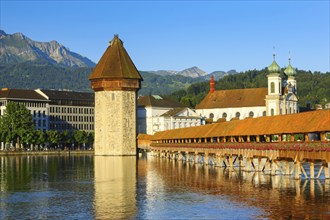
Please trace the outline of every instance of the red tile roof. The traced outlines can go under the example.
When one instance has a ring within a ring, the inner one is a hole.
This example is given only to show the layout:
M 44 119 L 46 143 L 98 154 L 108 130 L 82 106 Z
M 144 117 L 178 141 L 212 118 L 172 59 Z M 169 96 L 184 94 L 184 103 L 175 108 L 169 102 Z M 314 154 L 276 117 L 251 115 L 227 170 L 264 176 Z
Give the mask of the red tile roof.
M 330 110 L 318 110 L 314 111 L 294 114 L 286 115 L 268 116 L 256 118 L 250 118 L 242 120 L 229 121 L 207 125 L 163 131 L 164 132 L 157 132 L 152 138 L 152 140 L 169 139 L 198 138 L 212 137 L 235 136 L 260 135 L 281 134 L 302 133 L 319 132 L 324 131 L 330 132 Z
M 196 109 L 201 109 L 222 108 L 245 107 L 262 106 L 266 106 L 265 102 L 265 98 L 268 93 L 268 88 L 250 88 L 249 89 L 245 89 L 223 90 L 218 90 L 208 94 L 196 107 Z

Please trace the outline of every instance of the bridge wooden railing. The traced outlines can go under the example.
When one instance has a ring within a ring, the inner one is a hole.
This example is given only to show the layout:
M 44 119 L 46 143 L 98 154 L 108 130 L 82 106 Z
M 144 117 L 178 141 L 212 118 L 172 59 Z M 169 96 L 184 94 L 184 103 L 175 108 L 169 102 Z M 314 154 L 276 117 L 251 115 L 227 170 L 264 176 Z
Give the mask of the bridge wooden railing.
M 163 148 L 161 147 L 170 148 L 197 148 L 218 149 L 239 149 L 262 150 L 270 150 L 293 151 L 300 151 L 317 152 L 321 151 L 330 152 L 330 141 L 311 141 L 309 142 L 230 142 L 208 143 L 151 143 L 149 147 Z

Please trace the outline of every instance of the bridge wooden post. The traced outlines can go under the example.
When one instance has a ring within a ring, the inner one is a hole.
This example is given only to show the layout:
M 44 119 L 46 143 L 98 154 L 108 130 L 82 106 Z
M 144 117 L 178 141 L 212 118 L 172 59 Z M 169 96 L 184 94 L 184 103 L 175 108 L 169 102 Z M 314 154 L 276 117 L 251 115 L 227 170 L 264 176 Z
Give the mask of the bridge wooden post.
M 230 153 L 228 160 L 229 162 L 229 167 L 233 167 L 233 157 Z
M 209 156 L 206 152 L 204 155 L 204 165 L 208 165 L 209 163 Z
M 314 167 L 314 161 L 310 161 L 310 179 L 314 179 L 315 178 Z
M 199 156 L 197 152 L 195 152 L 194 157 L 194 163 L 197 164 L 198 162 Z
M 186 152 L 185 153 L 185 161 L 188 163 L 190 160 L 190 156 L 188 151 Z
M 245 167 L 244 160 L 243 161 L 243 157 L 241 154 L 239 157 L 239 167 Z
M 216 157 L 216 162 L 217 160 L 216 165 L 216 166 L 221 167 L 223 167 L 223 159 L 221 154 L 217 154 Z
M 298 180 L 299 179 L 301 178 L 301 161 L 297 160 L 295 164 L 295 172 L 294 179 Z
M 250 157 L 248 156 L 246 159 L 246 163 L 244 171 L 248 172 L 252 172 L 252 162 Z
M 183 160 L 183 155 L 179 150 L 178 155 L 178 159 L 176 160 L 181 161 Z
M 290 166 L 288 161 L 285 161 L 285 175 L 290 175 Z
M 271 176 L 275 176 L 276 175 L 277 165 L 277 164 L 276 160 L 272 160 L 271 165 Z
M 323 162 L 324 171 L 325 175 L 325 179 L 329 179 L 329 163 L 325 161 L 326 162 Z

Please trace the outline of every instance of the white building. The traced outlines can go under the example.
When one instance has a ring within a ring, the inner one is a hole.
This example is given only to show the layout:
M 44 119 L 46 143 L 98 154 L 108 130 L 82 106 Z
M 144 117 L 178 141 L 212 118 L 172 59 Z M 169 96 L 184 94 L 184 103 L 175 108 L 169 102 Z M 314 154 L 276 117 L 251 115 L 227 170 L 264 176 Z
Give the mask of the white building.
M 45 131 L 49 129 L 49 101 L 44 97 L 33 90 L 19 89 L 12 89 L 4 88 L 0 90 L 0 116 L 5 114 L 6 107 L 9 102 L 15 102 L 23 104 L 30 112 L 33 117 L 33 120 L 35 125 L 35 129 Z
M 138 133 L 154 134 L 155 132 L 178 128 L 190 127 L 194 126 L 198 126 L 202 124 L 202 117 L 198 115 L 195 111 L 183 105 L 168 98 L 163 97 L 156 95 L 150 96 L 140 96 L 138 99 Z
M 210 91 L 207 95 L 196 107 L 196 113 L 215 122 L 221 120 L 229 121 L 233 119 L 243 119 L 249 117 L 256 117 L 272 115 L 299 113 L 297 93 L 297 86 L 295 78 L 296 72 L 292 67 L 289 58 L 289 64 L 283 73 L 287 76 L 287 80 L 283 82 L 280 75 L 281 69 L 275 60 L 275 54 L 274 57 L 274 61 L 268 68 L 269 73 L 267 77 L 268 79 L 268 88 L 254 88 L 246 89 L 220 90 L 216 91 L 214 88 L 214 79 L 212 75 L 210 82 Z
M 84 130 L 88 132 L 94 131 L 94 93 L 64 91 L 46 90 L 35 89 L 37 90 L 17 89 L 11 89 L 5 88 L 0 91 L 0 116 L 5 114 L 5 110 L 8 102 L 15 102 L 22 103 L 30 112 L 33 118 L 35 129 L 44 131 L 49 130 L 65 131 Z

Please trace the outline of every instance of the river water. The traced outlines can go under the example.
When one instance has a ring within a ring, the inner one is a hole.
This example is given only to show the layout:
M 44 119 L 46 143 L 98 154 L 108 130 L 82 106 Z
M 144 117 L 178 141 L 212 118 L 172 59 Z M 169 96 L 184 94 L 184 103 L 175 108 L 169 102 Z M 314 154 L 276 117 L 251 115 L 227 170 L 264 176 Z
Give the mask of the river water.
M 285 219 L 330 219 L 330 184 L 328 180 L 296 180 L 283 176 L 271 176 L 260 173 L 233 171 L 227 169 L 210 166 L 206 166 L 152 157 L 108 157 L 85 155 L 83 156 L 12 156 L 0 157 L 0 219 L 149 219 Z

